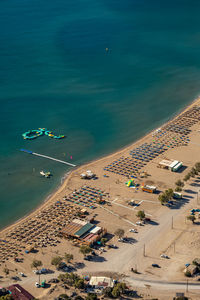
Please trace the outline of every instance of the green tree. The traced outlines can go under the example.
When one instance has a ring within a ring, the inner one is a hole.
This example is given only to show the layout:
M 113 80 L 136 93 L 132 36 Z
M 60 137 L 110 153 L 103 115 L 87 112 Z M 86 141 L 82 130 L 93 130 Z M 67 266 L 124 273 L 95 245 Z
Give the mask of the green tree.
M 182 190 L 182 188 L 178 186 L 175 188 L 176 193 L 177 192 L 181 192 Z
M 172 188 L 165 190 L 158 198 L 162 205 L 166 203 L 170 200 L 172 199 L 174 193 Z
M 190 271 L 188 269 L 185 273 L 186 278 L 187 277 L 191 277 L 192 276 Z
M 195 177 L 195 175 L 198 175 L 198 170 L 197 172 L 196 168 L 193 167 L 190 172 L 191 177 Z
M 84 281 L 83 279 L 79 279 L 75 281 L 75 286 L 74 284 L 75 288 L 80 289 L 84 289 L 85 286 Z
M 176 184 L 177 187 L 183 187 L 184 185 L 184 181 L 183 183 L 180 179 L 178 180 L 177 180 L 175 184 Z
M 191 215 L 187 216 L 187 219 L 191 221 L 192 221 L 193 225 L 195 221 L 195 219 L 196 219 L 194 215 Z
M 69 284 L 67 285 L 71 286 L 75 285 L 76 282 L 82 279 L 78 275 L 74 273 L 66 273 L 64 274 L 60 274 L 58 277 L 58 279 L 64 283 L 65 284 Z
M 89 246 L 85 245 L 81 245 L 80 250 L 79 250 L 83 255 L 87 255 L 87 254 L 91 253 L 92 250 Z
M 121 282 L 122 283 L 117 283 L 117 285 L 116 286 L 121 290 L 119 291 L 123 294 L 127 287 L 125 283 Z
M 1 296 L 0 295 L 0 300 L 12 300 L 15 298 L 12 298 L 12 296 L 8 294 L 7 295 Z
M 34 268 L 39 269 L 37 268 L 43 265 L 43 264 L 41 260 L 37 260 L 35 259 L 32 261 L 31 268 Z
M 123 229 L 120 228 L 115 231 L 115 235 L 119 237 L 120 238 L 122 238 L 124 236 L 125 232 Z
M 190 177 L 190 173 L 189 173 L 187 174 L 186 174 L 183 180 L 186 181 L 188 181 L 189 180 L 191 176 Z
M 74 257 L 73 254 L 65 253 L 64 257 L 67 263 L 68 263 L 72 262 L 70 261 L 73 260 Z
M 105 296 L 105 297 L 112 298 L 112 292 L 113 288 L 111 287 L 106 287 L 103 291 L 103 292 Z
M 139 217 L 141 221 L 142 220 L 145 218 L 145 212 L 141 210 L 142 211 L 138 211 L 137 215 L 138 219 Z
M 54 256 L 56 257 L 53 257 L 51 261 L 51 265 L 53 265 L 57 268 L 59 268 L 60 265 L 62 261 L 62 257 L 58 256 Z
M 173 189 L 170 188 L 166 190 L 165 193 L 168 199 L 168 201 L 172 199 L 174 191 L 173 193 Z
M 195 167 L 198 173 L 199 171 L 200 173 L 200 162 L 197 162 L 195 165 Z
M 164 193 L 163 193 L 159 195 L 158 199 L 161 203 L 163 205 L 168 202 L 168 198 L 166 194 Z
M 121 293 L 120 289 L 117 285 L 113 288 L 112 293 L 113 298 L 119 298 L 121 294 Z
M 88 294 L 85 299 L 88 300 L 97 300 L 98 298 L 96 294 L 94 293 L 88 293 Z
M 104 245 L 106 244 L 107 240 L 107 238 L 101 238 L 101 244 Z

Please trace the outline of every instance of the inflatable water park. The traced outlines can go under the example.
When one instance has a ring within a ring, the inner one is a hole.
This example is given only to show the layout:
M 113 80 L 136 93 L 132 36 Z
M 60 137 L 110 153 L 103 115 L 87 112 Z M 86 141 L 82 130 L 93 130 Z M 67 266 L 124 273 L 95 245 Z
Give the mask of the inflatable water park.
M 36 130 L 30 130 L 22 134 L 22 137 L 26 140 L 31 140 L 37 138 L 37 137 L 45 135 L 51 138 L 57 139 L 61 139 L 65 137 L 64 135 L 58 135 L 58 136 L 53 134 L 53 132 L 48 130 L 45 128 L 39 128 Z

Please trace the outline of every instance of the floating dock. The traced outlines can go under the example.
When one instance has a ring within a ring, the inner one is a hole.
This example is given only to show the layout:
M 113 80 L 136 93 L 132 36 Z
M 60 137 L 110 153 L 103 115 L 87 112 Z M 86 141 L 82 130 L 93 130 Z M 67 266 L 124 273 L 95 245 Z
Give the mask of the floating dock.
M 55 161 L 68 165 L 72 167 L 76 167 L 76 165 L 68 162 L 57 159 L 52 157 L 37 153 L 34 152 L 26 149 L 20 149 L 20 151 L 30 154 L 41 157 Z

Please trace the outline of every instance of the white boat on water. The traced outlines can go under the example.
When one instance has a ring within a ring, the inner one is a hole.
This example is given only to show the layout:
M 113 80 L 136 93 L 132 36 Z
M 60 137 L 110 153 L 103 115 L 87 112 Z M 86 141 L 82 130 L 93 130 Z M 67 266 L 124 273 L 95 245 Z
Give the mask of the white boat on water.
M 48 178 L 52 175 L 51 174 L 50 172 L 44 172 L 43 170 L 39 172 L 41 173 L 40 174 L 46 178 Z

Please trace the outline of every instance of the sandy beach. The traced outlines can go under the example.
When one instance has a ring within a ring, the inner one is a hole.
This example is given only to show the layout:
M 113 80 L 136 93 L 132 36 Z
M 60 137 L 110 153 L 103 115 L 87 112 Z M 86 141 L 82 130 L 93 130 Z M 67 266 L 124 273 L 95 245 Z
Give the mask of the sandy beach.
M 65 252 L 73 253 L 75 262 L 83 261 L 78 248 L 73 246 L 70 242 L 60 238 L 59 232 L 63 227 L 79 214 L 83 207 L 81 202 L 77 203 L 68 201 L 70 195 L 87 185 L 91 188 L 100 190 L 107 195 L 105 206 L 93 204 L 97 208 L 93 209 L 87 206 L 87 210 L 90 216 L 95 215 L 100 225 L 112 235 L 111 242 L 117 244 L 119 248 L 115 256 L 114 248 L 105 253 L 105 260 L 100 263 L 87 263 L 83 269 L 77 271 L 82 274 L 89 274 L 112 270 L 114 272 L 130 276 L 130 267 L 135 264 L 142 274 L 142 279 L 148 279 L 149 273 L 153 280 L 159 279 L 175 281 L 184 279 L 182 268 L 186 259 L 191 259 L 198 254 L 198 241 L 188 254 L 180 255 L 180 251 L 174 252 L 173 243 L 177 242 L 177 250 L 181 240 L 187 253 L 187 244 L 192 243 L 191 236 L 187 234 L 187 230 L 191 230 L 191 224 L 185 221 L 185 217 L 190 209 L 198 204 L 196 200 L 197 188 L 188 183 L 184 190 L 184 202 L 176 209 L 169 209 L 161 205 L 156 194 L 144 193 L 140 187 L 146 184 L 156 186 L 160 193 L 168 188 L 175 188 L 175 183 L 178 179 L 182 180 L 189 170 L 200 160 L 199 151 L 200 98 L 198 98 L 171 120 L 160 128 L 154 130 L 132 144 L 116 152 L 81 166 L 71 171 L 60 187 L 52 195 L 30 214 L 17 222 L 7 227 L 0 232 L 0 269 L 1 273 L 6 265 L 14 273 L 15 266 L 14 257 L 23 258 L 23 262 L 17 268 L 27 274 L 32 274 L 30 266 L 32 260 L 37 257 L 41 259 L 45 267 L 51 267 L 50 262 L 56 252 L 63 256 Z M 124 228 L 127 236 L 132 236 L 128 229 L 135 226 L 138 219 L 136 215 L 139 210 L 144 210 L 147 216 L 153 220 L 155 227 L 146 225 L 139 228 L 139 232 L 135 238 L 135 245 L 120 244 L 114 234 L 117 227 Z M 173 172 L 158 168 L 159 162 L 165 159 L 183 161 L 183 167 L 181 172 Z M 156 272 L 150 267 L 153 257 L 156 261 L 162 252 L 170 253 L 170 265 L 165 261 L 160 262 L 163 267 Z M 89 169 L 97 175 L 97 180 L 83 180 L 79 175 Z M 24 249 L 29 245 L 36 245 L 38 254 L 24 254 Z M 137 181 L 139 188 L 129 188 L 124 184 L 132 178 Z M 174 217 L 174 227 L 181 228 L 185 231 L 180 234 L 177 230 L 171 231 L 171 221 Z M 138 158 L 136 149 L 147 152 L 145 158 Z M 38 295 L 34 289 L 31 280 L 26 283 L 28 288 Z M 143 253 L 144 242 L 148 255 L 144 264 Z M 139 204 L 133 208 L 127 205 L 132 200 Z M 1 281 L 4 286 L 9 282 L 8 278 Z
M 0 234 L 4 234 L 16 226 L 22 223 L 26 220 L 34 216 L 38 212 L 43 209 L 47 207 L 52 203 L 58 200 L 62 195 L 63 191 L 69 188 L 69 183 L 72 177 L 76 175 L 76 173 L 78 174 L 83 170 L 89 169 L 97 165 L 101 166 L 105 163 L 109 163 L 110 162 L 117 157 L 119 157 L 126 154 L 131 148 L 136 147 L 147 140 L 152 137 L 152 132 L 156 131 L 156 127 L 154 130 L 148 133 L 144 136 L 140 138 L 140 139 L 121 149 L 109 155 L 96 160 L 77 167 L 73 170 L 69 171 L 65 176 L 65 178 L 59 187 L 50 195 L 42 202 L 42 204 L 29 214 L 25 216 L 13 224 L 10 225 L 4 228 L 0 231 Z M 200 98 L 196 98 L 198 99 L 193 100 L 191 104 L 182 110 L 180 113 L 181 114 L 188 110 L 195 105 L 198 105 L 200 102 Z M 171 119 L 167 122 L 171 122 L 173 119 L 171 121 Z M 175 118 L 177 117 L 176 115 Z M 164 123 L 163 126 L 165 125 Z

